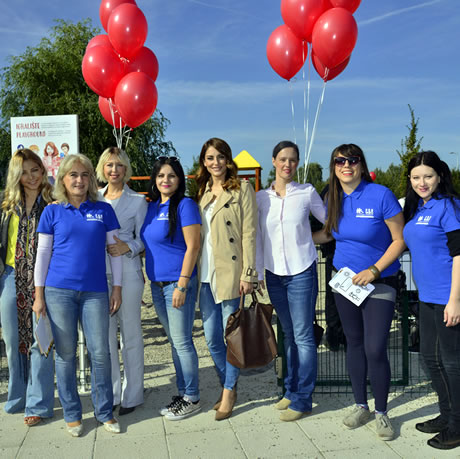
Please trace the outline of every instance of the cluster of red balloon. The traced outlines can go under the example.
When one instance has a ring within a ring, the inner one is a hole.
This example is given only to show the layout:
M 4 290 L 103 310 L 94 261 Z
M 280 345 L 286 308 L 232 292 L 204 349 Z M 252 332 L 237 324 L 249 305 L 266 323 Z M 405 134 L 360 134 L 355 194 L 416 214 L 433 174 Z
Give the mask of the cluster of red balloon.
M 138 127 L 150 118 L 154 112 L 157 105 L 158 95 L 155 83 L 159 70 L 158 61 L 153 51 L 144 46 L 148 30 L 147 21 L 143 13 L 137 6 L 135 0 L 102 0 L 99 11 L 100 18 L 103 28 L 108 34 L 97 35 L 88 43 L 82 63 L 82 71 L 84 79 L 93 92 L 99 95 L 99 105 L 100 111 L 105 120 L 115 127 L 120 129 L 125 126 L 132 128 Z
M 308 52 L 308 43 L 312 44 L 311 58 L 316 71 L 324 81 L 332 80 L 344 70 L 348 63 L 357 39 L 358 30 L 353 14 L 360 5 L 361 0 L 281 0 L 281 14 L 285 23 L 274 30 L 268 40 L 267 47 L 267 57 L 272 68 L 283 78 L 290 80 L 302 67 L 307 58 Z

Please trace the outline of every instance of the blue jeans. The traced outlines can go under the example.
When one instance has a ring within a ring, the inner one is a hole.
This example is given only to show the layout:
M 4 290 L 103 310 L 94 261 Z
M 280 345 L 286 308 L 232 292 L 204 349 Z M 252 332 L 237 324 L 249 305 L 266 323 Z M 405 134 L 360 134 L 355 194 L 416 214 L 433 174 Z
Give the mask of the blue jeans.
M 217 371 L 221 385 L 228 390 L 232 390 L 238 380 L 240 369 L 227 362 L 227 347 L 224 338 L 224 333 L 229 316 L 237 310 L 239 306 L 240 298 L 225 300 L 218 304 L 215 303 L 213 295 L 211 291 L 209 283 L 202 283 L 200 291 L 199 305 L 201 312 L 206 342 Z
M 172 306 L 172 296 L 177 283 L 175 282 L 163 287 L 158 286 L 155 282 L 151 282 L 152 297 L 156 312 L 171 344 L 172 354 L 173 361 L 176 373 L 176 384 L 180 395 L 185 395 L 193 402 L 197 401 L 200 397 L 199 393 L 198 358 L 192 337 L 192 333 L 195 313 L 195 306 L 197 291 L 197 278 L 195 275 L 188 283 L 185 302 L 179 309 Z
M 317 372 L 317 353 L 313 326 L 317 294 L 318 290 L 317 280 L 316 261 L 308 269 L 296 275 L 280 276 L 266 271 L 266 282 L 269 295 L 280 321 L 284 334 L 284 343 L 286 355 L 287 373 L 284 382 L 286 391 L 284 396 L 291 401 L 290 409 L 301 412 L 312 411 L 312 394 L 315 387 Z
M 51 287 L 45 287 L 45 300 L 54 338 L 56 351 L 56 372 L 58 392 L 64 414 L 64 418 L 67 423 L 82 420 L 82 406 L 77 390 L 76 369 L 77 325 L 80 320 L 84 332 L 91 365 L 91 393 L 96 419 L 101 422 L 106 422 L 112 419 L 113 397 L 111 374 L 111 364 L 108 339 L 109 317 L 109 305 L 107 292 L 82 292 L 74 290 Z
M 37 342 L 33 343 L 30 354 L 30 361 L 25 354 L 19 352 L 19 343 L 15 275 L 15 271 L 11 266 L 6 266 L 5 271 L 0 278 L 0 313 L 2 328 L 2 335 L 5 343 L 9 370 L 8 397 L 4 409 L 8 413 L 17 413 L 25 410 L 25 416 L 53 417 L 54 404 L 54 363 L 52 351 L 47 358 L 40 353 Z M 35 327 L 35 313 L 33 317 L 33 327 Z

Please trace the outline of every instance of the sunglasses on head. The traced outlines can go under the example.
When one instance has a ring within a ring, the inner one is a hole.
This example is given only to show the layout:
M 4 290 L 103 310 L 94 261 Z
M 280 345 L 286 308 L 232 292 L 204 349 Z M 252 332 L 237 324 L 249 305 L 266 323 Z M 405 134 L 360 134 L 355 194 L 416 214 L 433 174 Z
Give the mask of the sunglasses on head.
M 168 160 L 173 161 L 179 161 L 179 158 L 175 156 L 168 156 L 162 155 L 157 157 L 156 160 L 160 161 L 164 161 Z
M 348 157 L 335 157 L 334 160 L 335 165 L 342 167 L 344 166 L 347 161 L 348 161 L 349 165 L 352 166 L 356 166 L 359 162 L 360 164 L 361 158 L 358 156 L 350 156 Z

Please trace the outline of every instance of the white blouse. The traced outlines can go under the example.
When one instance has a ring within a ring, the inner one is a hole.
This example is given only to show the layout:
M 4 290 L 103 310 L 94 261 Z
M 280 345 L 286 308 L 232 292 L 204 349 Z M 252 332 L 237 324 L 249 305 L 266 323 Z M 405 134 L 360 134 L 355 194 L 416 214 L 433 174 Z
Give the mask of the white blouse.
M 211 283 L 211 272 L 214 270 L 212 266 L 213 264 L 213 250 L 211 236 L 211 220 L 214 209 L 217 200 L 215 200 L 207 206 L 204 211 L 202 216 L 202 220 L 204 239 L 202 242 L 201 265 L 200 266 L 200 282 Z
M 284 197 L 280 197 L 274 190 L 274 182 L 270 188 L 256 192 L 259 217 L 257 236 L 256 267 L 259 274 L 259 281 L 264 278 L 264 268 L 277 275 L 285 276 L 298 274 L 308 269 L 317 258 L 317 252 L 313 241 L 309 219 L 310 212 L 320 221 L 324 224 L 326 216 L 326 209 L 319 195 L 311 184 L 299 184 L 291 181 L 286 187 L 286 193 Z

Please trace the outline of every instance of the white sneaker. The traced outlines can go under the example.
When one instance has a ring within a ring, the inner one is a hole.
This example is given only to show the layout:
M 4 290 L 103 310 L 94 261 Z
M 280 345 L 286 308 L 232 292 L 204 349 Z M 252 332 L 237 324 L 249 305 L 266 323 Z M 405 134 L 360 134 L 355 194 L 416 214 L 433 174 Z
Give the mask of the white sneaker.
M 183 397 L 181 395 L 177 395 L 172 397 L 172 402 L 167 405 L 159 410 L 160 415 L 163 416 L 170 412 L 170 411 L 175 405 L 179 403 L 180 399 L 181 401 Z
M 121 431 L 120 424 L 119 424 L 117 419 L 116 418 L 112 418 L 117 422 L 111 423 L 104 422 L 103 425 L 105 430 L 110 433 L 115 434 L 119 434 Z
M 381 439 L 385 441 L 389 441 L 394 439 L 395 433 L 393 428 L 387 415 L 376 413 L 376 418 L 375 423 L 377 436 Z
M 369 420 L 371 415 L 369 409 L 364 408 L 359 405 L 355 405 L 343 420 L 343 424 L 350 429 L 353 429 L 365 424 Z
M 170 410 L 165 416 L 166 419 L 173 421 L 180 420 L 190 416 L 200 411 L 201 410 L 200 401 L 192 402 L 182 397 Z

